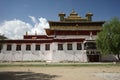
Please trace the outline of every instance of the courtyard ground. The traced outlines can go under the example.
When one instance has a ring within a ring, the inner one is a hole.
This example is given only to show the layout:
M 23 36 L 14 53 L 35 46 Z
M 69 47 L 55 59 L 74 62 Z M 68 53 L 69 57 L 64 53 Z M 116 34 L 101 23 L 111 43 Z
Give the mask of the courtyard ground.
M 15 65 L 13 62 L 12 66 L 10 63 L 3 63 L 5 64 L 0 64 L 0 80 L 120 80 L 120 65 L 115 66 L 117 65 L 115 64 L 110 65 L 102 64 L 102 63 L 95 65 L 97 64 L 84 64 L 80 63 L 82 64 L 77 64 L 73 65 L 73 64 L 66 63 L 62 66 L 60 65 L 62 64 L 60 64 L 56 66 L 55 64 L 51 66 L 48 66 L 52 64 L 49 64 L 43 63 L 39 65 L 35 65 L 39 63 L 34 63 L 36 64 L 32 65 L 31 64 L 26 66 L 26 64 L 30 64 L 28 63 L 24 63 L 21 65 L 15 63 Z M 71 65 L 73 66 L 70 66 Z

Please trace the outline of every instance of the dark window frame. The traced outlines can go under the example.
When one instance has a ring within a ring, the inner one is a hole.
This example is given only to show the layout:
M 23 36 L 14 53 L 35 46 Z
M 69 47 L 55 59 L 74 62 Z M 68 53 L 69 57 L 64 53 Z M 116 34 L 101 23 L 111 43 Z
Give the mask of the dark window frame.
M 58 50 L 63 50 L 63 45 L 64 44 L 60 43 L 58 45 Z
M 77 43 L 77 50 L 82 50 L 82 44 L 81 43 Z
M 26 51 L 30 51 L 31 49 L 31 45 L 30 44 L 26 44 Z
M 40 50 L 40 44 L 36 44 L 35 46 L 35 50 L 38 50 L 36 51 Z
M 50 50 L 50 44 L 45 44 L 45 49 L 46 51 Z
M 21 51 L 21 44 L 17 44 L 16 47 L 16 51 Z
M 67 46 L 67 50 L 73 50 L 73 48 L 72 43 L 68 43 Z
M 11 44 L 7 44 L 7 51 L 11 51 L 12 49 L 12 45 Z
M 0 52 L 2 49 L 3 45 L 1 43 L 0 46 Z

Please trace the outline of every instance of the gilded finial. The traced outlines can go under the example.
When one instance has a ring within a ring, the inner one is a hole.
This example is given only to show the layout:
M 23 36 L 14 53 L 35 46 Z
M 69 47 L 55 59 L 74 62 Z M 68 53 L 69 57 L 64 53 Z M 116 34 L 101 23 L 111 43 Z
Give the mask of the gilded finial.
M 76 10 L 72 9 L 72 13 L 75 13 L 75 11 Z
M 71 14 L 77 14 L 75 10 L 73 8 Z

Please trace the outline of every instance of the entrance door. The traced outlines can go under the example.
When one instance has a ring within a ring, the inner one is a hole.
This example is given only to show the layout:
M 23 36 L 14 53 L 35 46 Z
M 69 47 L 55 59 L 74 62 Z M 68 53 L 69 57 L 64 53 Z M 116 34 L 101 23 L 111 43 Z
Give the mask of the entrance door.
M 89 62 L 99 62 L 100 60 L 100 56 L 98 55 L 87 55 L 88 61 Z

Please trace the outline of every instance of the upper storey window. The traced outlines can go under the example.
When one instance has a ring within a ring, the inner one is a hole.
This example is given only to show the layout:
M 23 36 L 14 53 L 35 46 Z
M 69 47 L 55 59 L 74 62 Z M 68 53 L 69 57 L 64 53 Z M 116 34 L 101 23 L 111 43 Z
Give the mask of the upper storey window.
M 85 50 L 92 49 L 96 49 L 96 43 L 94 42 L 87 42 L 84 44 Z

